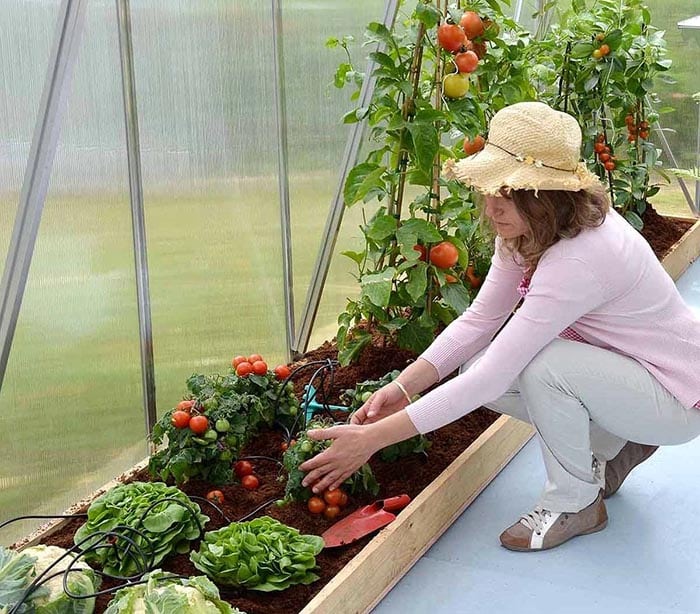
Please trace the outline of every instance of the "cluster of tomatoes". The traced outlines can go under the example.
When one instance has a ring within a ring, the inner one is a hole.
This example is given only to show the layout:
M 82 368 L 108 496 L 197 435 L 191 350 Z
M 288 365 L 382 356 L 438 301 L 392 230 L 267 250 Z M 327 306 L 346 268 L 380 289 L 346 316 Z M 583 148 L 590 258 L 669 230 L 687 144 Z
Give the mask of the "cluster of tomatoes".
M 307 503 L 308 510 L 313 514 L 318 515 L 323 514 L 326 519 L 331 520 L 336 518 L 340 512 L 347 504 L 348 500 L 348 495 L 341 489 L 338 488 L 326 490 L 321 497 L 317 496 L 312 496 Z
M 251 374 L 264 375 L 268 373 L 268 366 L 260 354 L 252 354 L 248 356 L 237 356 L 232 359 L 232 367 L 239 377 L 246 377 Z M 283 380 L 290 376 L 291 371 L 287 365 L 279 365 L 273 370 L 278 380 Z
M 484 35 L 487 28 L 493 27 L 492 21 L 484 20 L 474 11 L 466 11 L 461 18 L 459 25 L 451 22 L 445 22 L 438 27 L 437 36 L 440 47 L 454 55 L 453 59 L 456 71 L 445 76 L 443 83 L 443 93 L 448 98 L 456 99 L 464 97 L 469 89 L 469 79 L 468 75 L 476 70 L 481 59 L 485 56 L 487 51 L 485 42 L 479 39 Z
M 599 60 L 605 57 L 609 54 L 611 50 L 608 44 L 604 43 L 605 37 L 604 33 L 598 33 L 596 36 L 596 42 L 600 43 L 598 47 L 592 51 L 592 56 L 595 60 Z
M 607 171 L 611 171 L 615 170 L 615 158 L 611 153 L 611 149 L 605 142 L 605 138 L 603 134 L 599 134 L 594 145 L 594 150 L 599 161 Z
M 425 246 L 421 244 L 414 245 L 413 249 L 420 253 L 420 260 L 426 262 L 429 260 L 431 264 L 441 269 L 450 269 L 456 265 L 459 257 L 459 253 L 455 245 L 448 241 L 443 241 L 433 246 L 428 253 Z M 482 280 L 475 272 L 474 265 L 468 265 L 465 275 L 473 290 L 481 286 Z M 446 274 L 445 279 L 447 283 L 457 283 L 459 280 L 454 275 Z
M 649 139 L 649 124 L 645 119 L 637 123 L 633 113 L 628 113 L 625 118 L 628 134 L 627 138 L 630 143 L 636 142 L 638 137 L 644 140 Z
M 239 460 L 234 465 L 234 471 L 240 480 L 242 486 L 247 490 L 256 490 L 260 484 L 259 478 L 255 475 L 253 464 L 246 460 Z M 221 490 L 216 489 L 209 491 L 206 495 L 206 499 L 211 502 L 220 505 L 224 503 L 225 497 Z
M 201 414 L 192 414 L 192 410 L 195 404 L 195 400 L 182 400 L 177 406 L 171 417 L 171 423 L 175 428 L 180 429 L 188 428 L 197 436 L 205 434 L 209 429 L 209 421 L 207 417 Z M 226 426 L 222 422 L 222 428 Z

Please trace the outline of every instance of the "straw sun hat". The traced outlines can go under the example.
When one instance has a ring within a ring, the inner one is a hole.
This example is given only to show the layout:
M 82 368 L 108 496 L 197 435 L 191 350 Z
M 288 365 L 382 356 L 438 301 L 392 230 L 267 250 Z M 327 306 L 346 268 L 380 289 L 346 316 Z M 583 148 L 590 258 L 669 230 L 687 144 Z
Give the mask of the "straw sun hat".
M 554 190 L 577 191 L 589 188 L 599 183 L 598 178 L 588 170 L 585 163 L 580 161 L 582 134 L 577 121 L 570 115 L 555 110 L 540 102 L 523 102 L 506 107 L 496 113 L 491 120 L 488 137 L 485 146 L 480 152 L 459 161 L 447 160 L 442 171 L 446 179 L 457 179 L 485 194 L 497 195 L 501 188 L 537 190 Z

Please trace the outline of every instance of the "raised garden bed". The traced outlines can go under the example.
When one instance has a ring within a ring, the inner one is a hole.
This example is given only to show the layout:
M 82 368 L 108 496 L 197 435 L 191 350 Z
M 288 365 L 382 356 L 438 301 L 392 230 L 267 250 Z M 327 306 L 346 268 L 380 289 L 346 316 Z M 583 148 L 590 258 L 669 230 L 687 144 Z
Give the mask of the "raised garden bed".
M 516 420 L 481 409 L 431 435 L 433 445 L 427 458 L 417 455 L 391 463 L 375 459 L 371 464 L 381 487 L 380 497 L 406 493 L 413 497 L 412 503 L 398 515 L 398 519 L 373 538 L 367 537 L 343 549 L 325 550 L 318 556 L 321 579 L 309 586 L 296 586 L 279 593 L 222 590 L 223 597 L 250 614 L 353 612 L 368 612 L 461 513 L 532 435 L 531 427 Z M 657 233 L 666 237 L 665 244 L 656 240 L 651 243 L 657 254 L 664 254 L 663 265 L 675 280 L 700 253 L 700 222 L 687 218 L 665 218 L 653 215 L 646 219 L 648 233 L 655 233 L 654 225 L 670 223 L 665 232 Z M 244 492 L 238 483 L 222 488 L 227 498 L 222 510 L 231 520 L 239 519 L 261 504 L 281 497 L 285 485 L 277 480 L 279 472 L 275 464 L 259 462 L 255 468 L 263 485 L 255 492 Z M 340 390 L 362 380 L 375 378 L 394 368 L 402 368 L 412 356 L 394 348 L 369 347 L 358 365 L 337 372 L 335 389 Z M 259 511 L 308 533 L 320 534 L 333 522 L 309 514 L 301 504 L 280 508 L 272 504 Z M 73 545 L 73 535 L 83 520 L 70 520 L 42 529 L 15 546 L 43 543 L 69 547 Z M 281 437 L 277 432 L 256 438 L 246 449 L 246 453 L 278 456 Z M 184 574 L 199 574 L 185 554 L 172 557 L 165 569 Z M 143 463 L 120 477 L 118 483 L 148 478 Z M 333 358 L 336 352 L 333 344 L 325 344 L 308 355 L 307 359 Z M 204 496 L 208 489 L 207 484 L 194 480 L 182 488 L 187 494 Z M 211 530 L 227 524 L 203 504 L 203 511 L 212 518 L 207 528 Z M 117 483 L 111 482 L 89 499 L 74 506 L 70 512 L 86 509 L 89 501 Z M 375 498 L 365 495 L 352 498 L 348 511 Z M 102 596 L 95 612 L 102 612 L 110 597 Z

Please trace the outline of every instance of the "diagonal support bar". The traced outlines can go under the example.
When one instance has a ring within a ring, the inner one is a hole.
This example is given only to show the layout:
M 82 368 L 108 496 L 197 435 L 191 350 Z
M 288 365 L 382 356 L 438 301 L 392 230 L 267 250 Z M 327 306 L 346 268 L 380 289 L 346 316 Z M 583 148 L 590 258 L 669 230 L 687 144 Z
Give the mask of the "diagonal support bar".
M 157 420 L 151 308 L 150 303 L 149 276 L 144 205 L 139 129 L 131 28 L 130 0 L 116 0 L 117 18 L 126 138 L 135 269 L 139 327 L 143 401 L 145 413 L 146 432 L 150 433 Z
M 367 121 L 363 120 L 353 124 L 344 153 L 339 179 L 323 233 L 321 247 L 316 261 L 299 327 L 298 334 L 292 349 L 299 354 L 306 351 L 316 317 L 332 256 L 334 251 L 344 212 L 343 190 L 347 176 L 356 163 Z M 375 87 L 376 79 L 373 75 L 376 65 L 373 60 L 368 60 L 365 75 L 358 102 L 358 107 L 363 108 L 369 106 Z M 386 0 L 383 23 L 388 29 L 392 29 L 397 15 L 399 0 Z
M 63 0 L 59 10 L 53 46 L 49 59 L 48 68 L 24 178 L 7 257 L 0 286 L 0 389 L 4 378 L 38 232 L 60 133 L 62 119 L 71 87 L 74 69 L 84 26 L 87 0 Z

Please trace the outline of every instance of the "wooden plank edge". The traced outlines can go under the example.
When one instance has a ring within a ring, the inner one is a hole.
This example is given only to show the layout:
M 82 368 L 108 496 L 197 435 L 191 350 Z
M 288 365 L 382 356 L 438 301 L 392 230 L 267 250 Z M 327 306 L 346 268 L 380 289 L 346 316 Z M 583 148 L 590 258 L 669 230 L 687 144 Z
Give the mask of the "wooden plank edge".
M 532 436 L 534 431 L 531 426 L 508 416 L 502 416 L 440 474 L 389 526 L 384 529 L 359 553 L 304 607 L 300 614 L 352 614 L 370 611 L 415 563 L 512 458 Z
M 693 218 L 689 218 L 674 216 L 664 216 L 669 218 L 694 222 L 687 232 L 672 246 L 662 260 L 662 265 L 675 282 L 677 281 L 690 265 L 697 259 L 700 254 L 700 220 Z
M 62 513 L 65 515 L 69 515 L 73 514 L 84 513 L 92 502 L 100 496 L 118 485 L 128 483 L 132 481 L 135 475 L 148 465 L 149 459 L 147 458 L 141 461 L 124 473 L 108 482 L 98 489 L 80 501 L 74 504 Z M 44 524 L 37 528 L 34 532 L 11 545 L 12 549 L 18 550 L 39 544 L 41 540 L 51 535 L 69 523 L 72 519 L 57 519 Z

